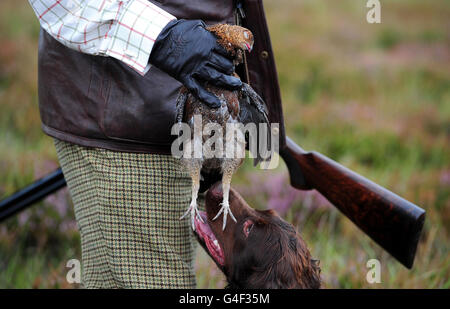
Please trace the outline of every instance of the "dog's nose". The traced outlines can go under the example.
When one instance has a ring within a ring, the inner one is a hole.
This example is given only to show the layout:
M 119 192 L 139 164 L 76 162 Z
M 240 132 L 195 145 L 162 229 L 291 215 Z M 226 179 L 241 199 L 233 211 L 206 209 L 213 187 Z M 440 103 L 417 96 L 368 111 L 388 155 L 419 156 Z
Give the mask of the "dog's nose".
M 207 195 L 207 200 L 221 201 L 223 198 L 222 183 L 219 181 L 218 181 L 209 188 Z

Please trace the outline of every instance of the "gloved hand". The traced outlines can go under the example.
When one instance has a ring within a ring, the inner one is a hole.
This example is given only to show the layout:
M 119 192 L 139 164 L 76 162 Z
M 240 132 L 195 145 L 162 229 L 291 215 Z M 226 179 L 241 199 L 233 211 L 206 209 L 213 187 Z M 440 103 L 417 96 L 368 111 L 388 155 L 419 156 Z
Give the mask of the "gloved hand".
M 219 87 L 233 90 L 241 87 L 242 83 L 239 79 L 230 75 L 234 70 L 233 63 L 225 49 L 217 43 L 217 39 L 214 34 L 206 30 L 204 22 L 197 20 L 175 20 L 168 23 L 158 36 L 155 42 L 151 53 L 149 62 L 179 81 L 192 93 L 210 107 L 215 108 L 219 107 L 221 103 L 215 95 L 207 91 L 203 85 L 206 82 Z

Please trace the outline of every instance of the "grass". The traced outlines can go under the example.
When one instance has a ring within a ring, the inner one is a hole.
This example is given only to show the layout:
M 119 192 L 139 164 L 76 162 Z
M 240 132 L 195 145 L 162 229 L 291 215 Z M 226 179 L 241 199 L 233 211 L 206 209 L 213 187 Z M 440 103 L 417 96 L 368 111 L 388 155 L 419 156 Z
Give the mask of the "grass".
M 369 24 L 365 21 L 366 9 L 364 1 L 298 0 L 265 0 L 282 93 L 287 134 L 306 149 L 317 150 L 427 210 L 427 218 L 413 270 L 407 270 L 380 248 L 316 193 L 295 191 L 287 186 L 289 180 L 284 165 L 271 172 L 256 170 L 247 161 L 234 178 L 234 185 L 254 207 L 262 209 L 269 207 L 277 209 L 283 217 L 298 227 L 315 257 L 321 260 L 323 282 L 325 288 L 450 288 L 450 20 L 450 4 L 445 1 L 398 0 L 382 2 L 382 24 Z M 57 161 L 52 140 L 41 132 L 37 102 L 37 45 L 39 26 L 29 3 L 4 0 L 0 2 L 0 131 L 0 199 L 57 167 Z M 65 281 L 67 260 L 80 257 L 79 237 L 74 221 L 70 198 L 66 190 L 0 225 L 0 288 L 38 287 L 74 288 Z M 198 286 L 204 288 L 221 288 L 225 285 L 223 277 L 206 254 L 199 248 L 196 265 Z M 373 257 L 381 261 L 381 284 L 369 284 L 366 280 L 366 262 Z

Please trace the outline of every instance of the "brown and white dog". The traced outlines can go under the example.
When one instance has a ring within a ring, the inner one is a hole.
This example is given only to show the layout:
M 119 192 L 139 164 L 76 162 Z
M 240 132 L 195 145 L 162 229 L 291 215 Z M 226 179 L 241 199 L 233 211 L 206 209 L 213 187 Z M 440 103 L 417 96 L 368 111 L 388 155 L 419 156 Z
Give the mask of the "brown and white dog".
M 285 221 L 272 210 L 261 211 L 251 208 L 235 190 L 231 189 L 229 200 L 230 207 L 238 222 L 229 221 L 224 232 L 222 229 L 222 218 L 212 221 L 220 207 L 223 196 L 221 183 L 219 182 L 210 188 L 206 196 L 205 204 L 206 212 L 199 212 L 204 222 L 195 219 L 195 233 L 199 241 L 225 275 L 230 288 L 320 288 L 320 269 L 316 260 L 312 259 L 306 245 L 294 227 Z

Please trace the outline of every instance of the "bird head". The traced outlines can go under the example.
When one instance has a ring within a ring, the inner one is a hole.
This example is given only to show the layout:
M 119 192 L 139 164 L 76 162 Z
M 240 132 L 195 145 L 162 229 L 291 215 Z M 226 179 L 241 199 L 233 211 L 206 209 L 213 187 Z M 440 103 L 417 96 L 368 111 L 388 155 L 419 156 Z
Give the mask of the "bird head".
M 240 46 L 242 50 L 250 52 L 253 48 L 254 42 L 254 38 L 252 33 L 250 30 L 243 28 L 242 27 L 240 43 L 241 41 L 241 46 Z
M 253 48 L 254 42 L 254 37 L 251 31 L 243 27 L 237 25 L 221 24 L 218 24 L 207 27 L 208 30 L 215 34 L 218 39 L 218 43 L 223 47 L 229 52 L 234 54 L 238 50 L 246 51 L 250 52 Z

